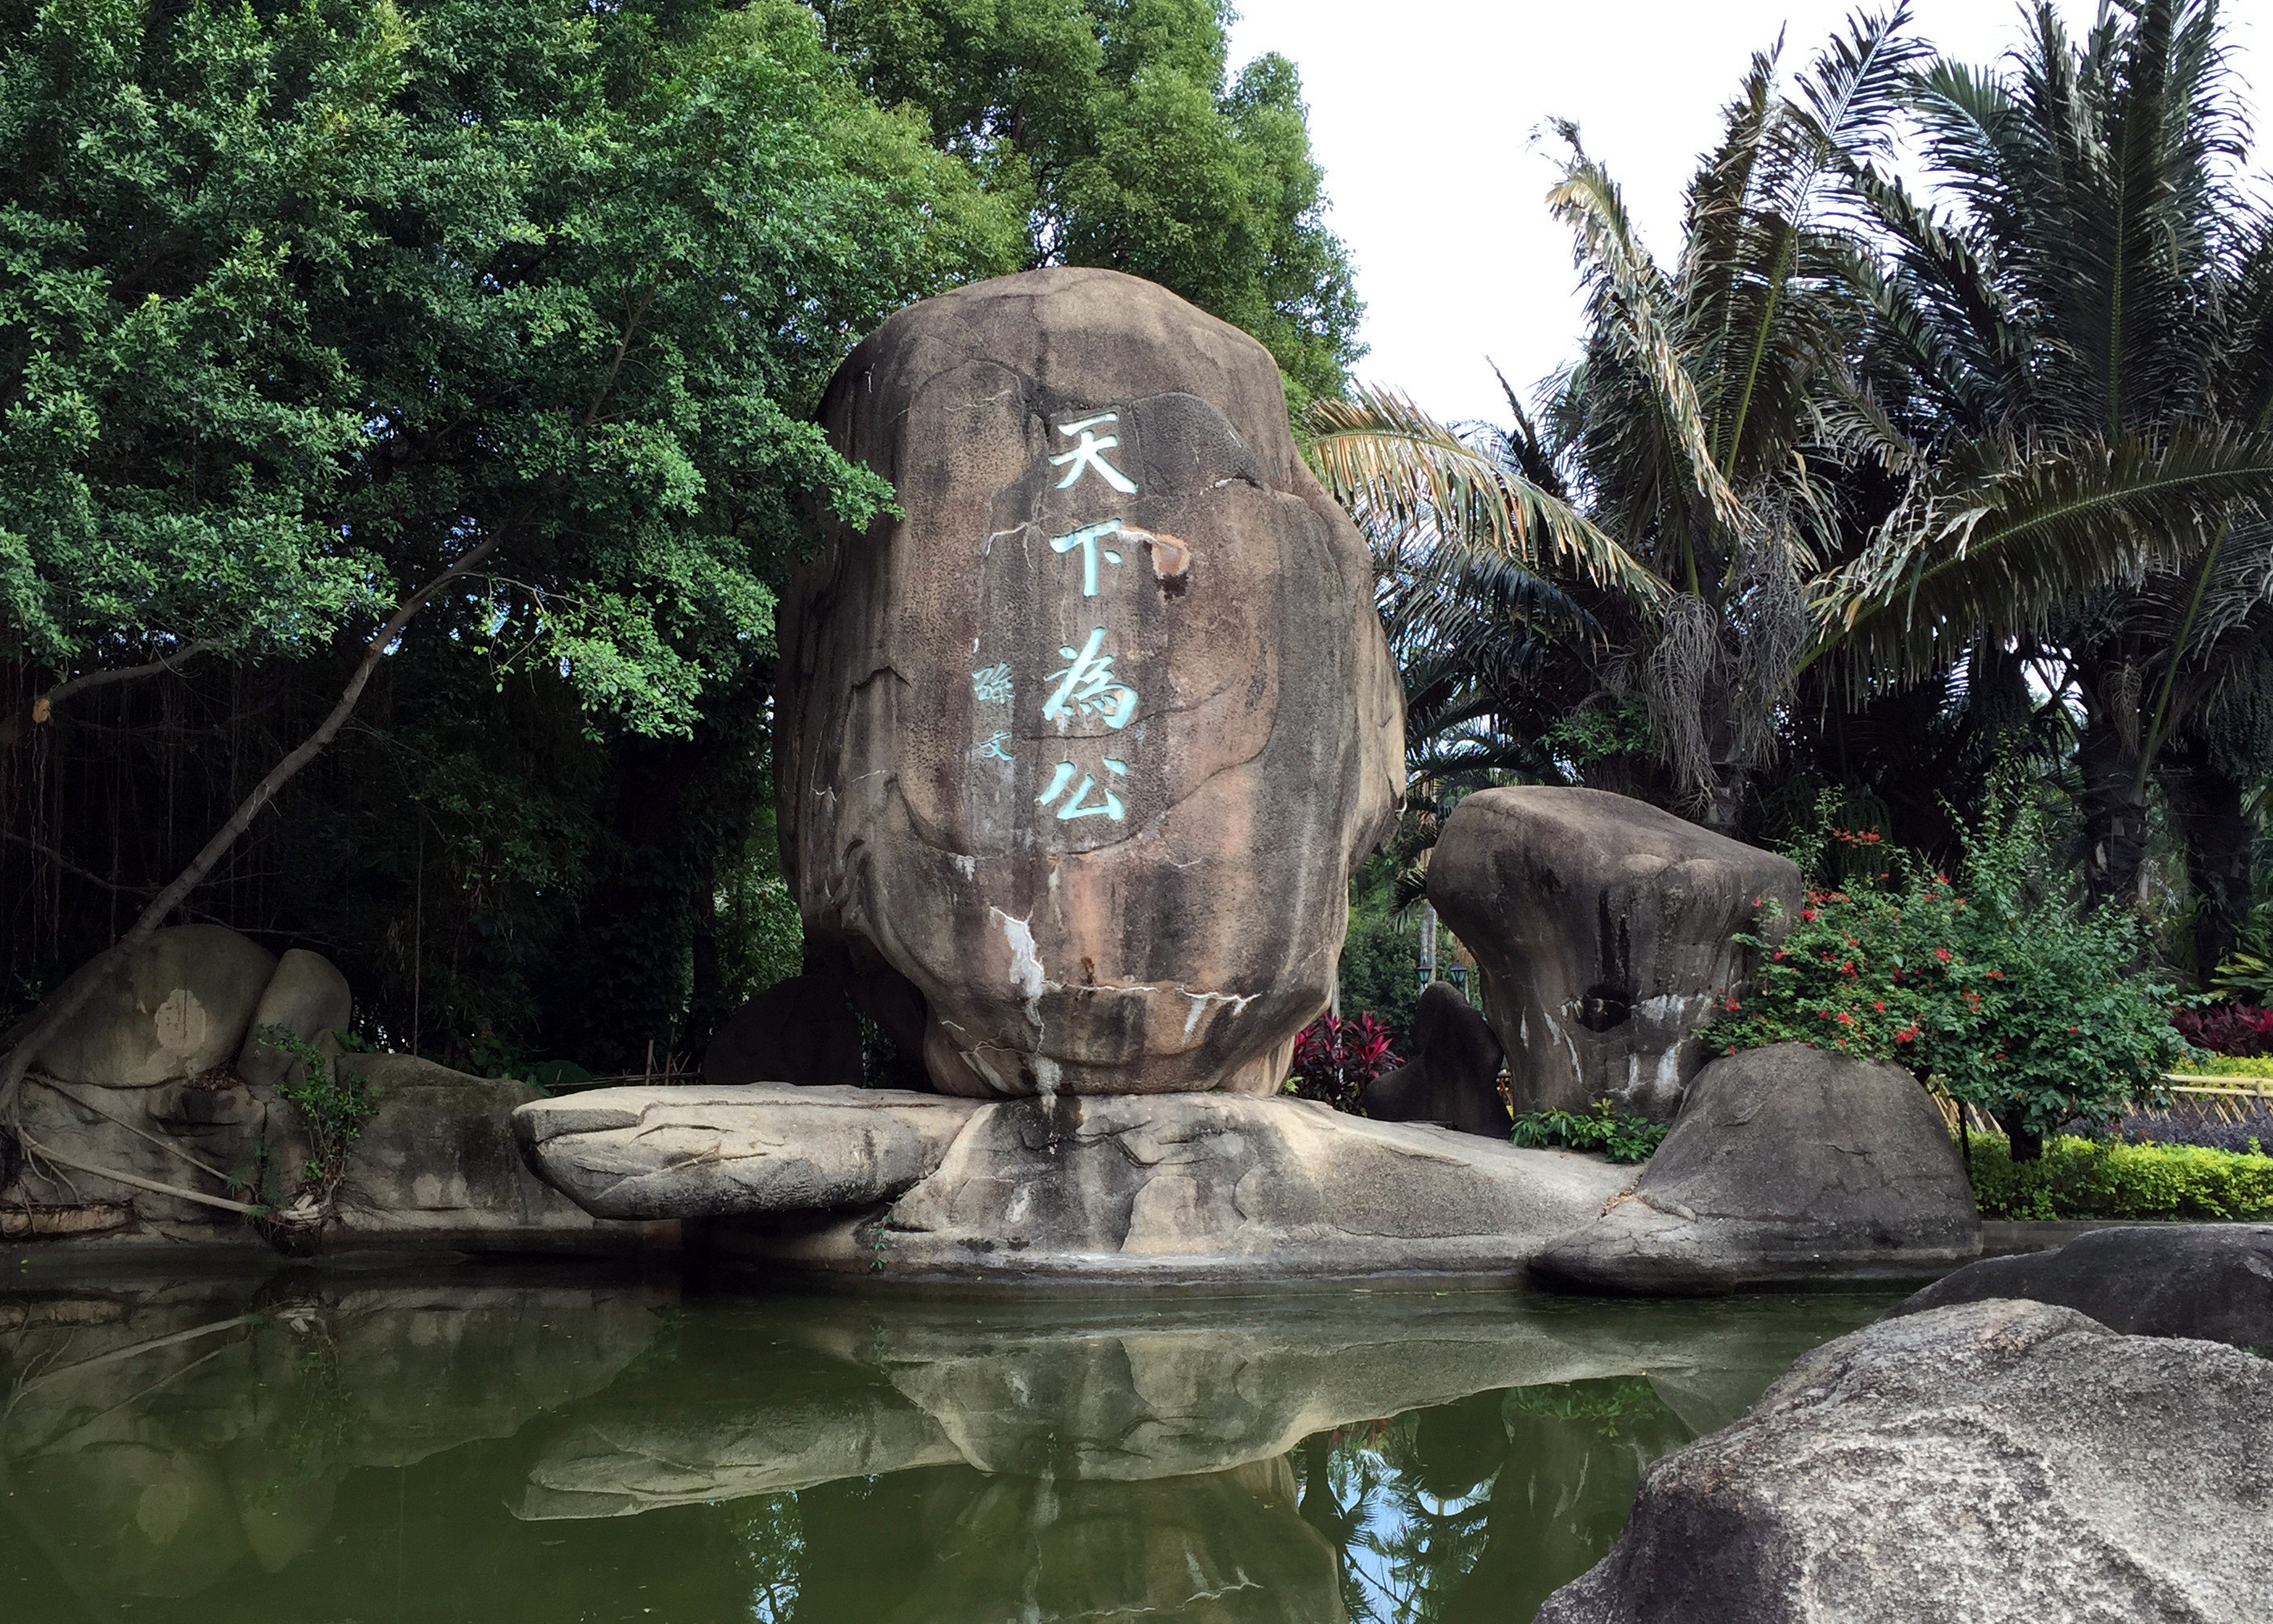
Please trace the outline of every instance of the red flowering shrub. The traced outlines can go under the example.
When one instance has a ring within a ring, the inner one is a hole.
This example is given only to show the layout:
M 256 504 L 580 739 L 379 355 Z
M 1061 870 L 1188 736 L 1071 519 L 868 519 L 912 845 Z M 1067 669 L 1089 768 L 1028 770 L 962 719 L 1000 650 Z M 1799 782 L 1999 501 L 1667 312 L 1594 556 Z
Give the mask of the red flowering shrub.
M 1392 1030 L 1369 1011 L 1349 1019 L 1323 1015 L 1298 1035 L 1294 1056 L 1294 1074 L 1289 1090 L 1304 1098 L 1322 1101 L 1340 1110 L 1354 1112 L 1359 1094 L 1369 1082 L 1404 1063 L 1392 1050 Z
M 2273 1009 L 2239 1002 L 2178 1011 L 2172 1022 L 2190 1044 L 2223 1056 L 2262 1056 L 2273 1053 Z
M 2132 1100 L 2159 1101 L 2164 1074 L 2187 1050 L 2168 1015 L 2173 989 L 2128 974 L 2137 947 L 2134 926 L 2112 909 L 2083 914 L 2048 891 L 2035 867 L 2045 846 L 2036 817 L 2026 810 L 2005 823 L 1994 804 L 1969 842 L 1965 891 L 1910 856 L 1893 853 L 1875 879 L 1812 889 L 1787 936 L 1739 937 L 1759 952 L 1759 988 L 1744 1000 L 1730 998 L 1701 1036 L 1724 1052 L 1791 1040 L 1897 1064 L 1999 1118 L 2025 1160 L 2037 1140 L 2072 1117 L 2112 1116 Z M 1791 853 L 1807 872 L 1824 873 L 1830 843 L 1877 844 L 1872 835 L 1829 828 Z

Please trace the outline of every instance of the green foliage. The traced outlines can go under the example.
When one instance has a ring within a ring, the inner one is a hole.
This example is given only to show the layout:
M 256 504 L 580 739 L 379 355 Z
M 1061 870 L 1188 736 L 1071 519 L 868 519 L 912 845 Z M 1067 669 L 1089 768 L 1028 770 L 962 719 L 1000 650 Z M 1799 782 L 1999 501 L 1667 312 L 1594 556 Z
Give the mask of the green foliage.
M 1971 1139 L 1971 1176 L 1977 1206 L 1986 1217 L 2030 1220 L 2169 1218 L 2214 1221 L 2273 1218 L 2273 1157 L 2191 1146 L 2107 1143 L 2067 1136 L 2048 1140 L 2039 1159 L 2015 1162 L 2000 1137 L 1976 1134 Z
M 1884 869 L 1842 886 L 1815 883 L 1789 930 L 1738 936 L 1760 955 L 1758 989 L 1742 1002 L 1733 997 L 1700 1034 L 1708 1049 L 1728 1051 L 1793 1041 L 1900 1064 L 2029 1133 L 2049 1134 L 2073 1116 L 2107 1117 L 2131 1102 L 2160 1100 L 2163 1075 L 2189 1050 L 2168 1019 L 2174 989 L 2133 973 L 2139 937 L 2135 925 L 2110 906 L 2085 913 L 2072 906 L 2046 869 L 2040 813 L 2007 793 L 1992 793 L 1980 821 L 1967 831 L 1963 887 L 1909 854 L 1887 849 L 1875 833 L 1836 827 L 1837 796 L 1825 796 L 1819 827 L 1789 849 L 1809 875 L 1827 873 L 1841 849 L 1883 853 Z
M 1561 1147 L 1581 1151 L 1601 1151 L 1612 1162 L 1631 1163 L 1645 1161 L 1661 1146 L 1669 1125 L 1621 1112 L 1611 1100 L 1604 1097 L 1583 1113 L 1549 1109 L 1520 1113 L 1514 1120 L 1511 1141 L 1521 1147 Z
M 1610 1440 L 1632 1436 L 1639 1426 L 1662 1423 L 1669 1414 L 1668 1408 L 1647 1376 L 1626 1376 L 1510 1388 L 1502 1399 L 1504 1413 L 1588 1424 L 1599 1436 Z
M 266 1045 L 289 1056 L 298 1065 L 298 1077 L 289 1072 L 277 1087 L 278 1095 L 295 1109 L 310 1137 L 311 1153 L 303 1169 L 304 1187 L 313 1192 L 319 1203 L 327 1207 L 345 1173 L 348 1155 L 378 1108 L 368 1086 L 359 1075 L 341 1071 L 324 1052 L 281 1025 L 266 1024 L 258 1028 L 257 1036 Z
M 857 522 L 888 498 L 881 481 L 838 459 L 799 414 L 846 339 L 910 295 L 1006 259 L 1006 217 L 909 122 L 874 110 L 825 52 L 809 12 L 780 0 L 725 11 L 666 1 L 596 10 L 566 0 L 365 0 L 61 10 L 0 3 L 0 369 L 11 429 L 0 442 L 0 654 L 26 653 L 61 671 L 199 640 L 242 655 L 311 653 L 484 537 L 499 542 L 490 575 L 433 613 L 497 672 L 555 667 L 596 725 L 683 733 L 709 686 L 770 652 L 769 561 L 795 532 L 794 500 L 811 491 Z
M 1024 214 L 1027 263 L 1103 266 L 1152 279 L 1258 337 L 1278 358 L 1298 414 L 1309 396 L 1338 395 L 1360 350 L 1354 337 L 1362 311 L 1344 248 L 1324 224 L 1321 174 L 1311 156 L 1297 70 L 1283 57 L 1267 54 L 1227 78 L 1224 29 L 1229 8 L 1211 0 L 815 0 L 832 44 L 847 56 L 881 102 L 920 110 L 941 149 L 957 154 L 987 191 Z
M 2199 1051 L 2183 1061 L 2179 1069 L 2187 1074 L 2250 1079 L 2273 1079 L 2273 1055 L 2255 1056 L 2228 1056 Z
M 1351 882 L 1350 914 L 1340 966 L 1340 1004 L 1344 1015 L 1373 1014 L 1401 1035 L 1409 1032 L 1419 989 L 1417 930 L 1409 923 L 1399 923 L 1392 898 L 1394 874 L 1390 859 L 1377 856 L 1368 860 Z

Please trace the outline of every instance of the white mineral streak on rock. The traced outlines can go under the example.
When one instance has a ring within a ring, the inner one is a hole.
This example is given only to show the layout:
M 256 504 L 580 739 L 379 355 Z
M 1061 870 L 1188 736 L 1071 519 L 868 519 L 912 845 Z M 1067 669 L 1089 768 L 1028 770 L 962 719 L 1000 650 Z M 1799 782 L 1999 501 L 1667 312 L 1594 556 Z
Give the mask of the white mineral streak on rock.
M 1234 1014 L 1242 1011 L 1260 995 L 1236 995 L 1216 991 L 1197 992 L 1180 987 L 1178 990 L 1190 1002 L 1183 1028 L 1184 1035 L 1189 1036 L 1194 1032 L 1200 1019 L 1212 1004 L 1229 1004 Z
M 1036 952 L 1036 946 L 1029 920 L 1014 917 L 998 908 L 990 908 L 990 913 L 999 921 L 1010 951 L 1012 985 L 1027 1004 L 1029 1018 L 1038 1028 L 1041 1024 L 1036 1003 L 1049 986 Z
M 970 881 L 975 878 L 975 857 L 971 854 L 956 854 L 954 859 L 955 865 L 964 880 Z

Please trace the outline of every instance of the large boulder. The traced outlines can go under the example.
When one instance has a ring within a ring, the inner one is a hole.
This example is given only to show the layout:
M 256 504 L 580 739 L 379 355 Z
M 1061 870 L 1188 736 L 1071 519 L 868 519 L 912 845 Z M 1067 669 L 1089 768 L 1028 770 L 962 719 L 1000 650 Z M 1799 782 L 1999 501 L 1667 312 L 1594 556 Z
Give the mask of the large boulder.
M 2273 1615 L 2273 1544 L 2262 1537 L 2273 1496 L 2273 1364 L 2211 1342 L 2126 1337 L 2067 1308 L 1995 1299 L 1885 1321 L 1804 1355 L 1741 1421 L 1664 1457 L 1648 1473 L 1624 1530 L 1605 1560 L 1548 1600 L 1538 1624 L 1942 1624 L 1955 1620 L 2107 1624 L 2150 1620 L 2205 1624 L 2258 1624 Z
M 829 977 L 802 974 L 782 981 L 753 997 L 722 1025 L 703 1054 L 702 1072 L 707 1083 L 727 1086 L 773 1082 L 804 1086 L 859 1085 L 863 1079 L 861 1036 L 857 1019 L 840 984 Z
M 1606 1096 L 1630 1112 L 1669 1121 L 1705 1056 L 1695 1035 L 1717 1003 L 1748 979 L 1753 967 L 1731 935 L 1762 922 L 1767 900 L 1796 912 L 1804 897 L 1801 873 L 1788 859 L 1729 839 L 1637 800 L 1580 787 L 1519 786 L 1472 793 L 1453 811 L 1429 861 L 1429 896 L 1444 921 L 1475 956 L 1482 971 L 1485 1012 L 1506 1048 L 1515 1109 L 1580 1109 Z
M 263 1028 L 273 1025 L 285 1028 L 302 1041 L 313 1045 L 331 1034 L 347 1028 L 352 1020 L 353 998 L 346 977 L 328 959 L 312 951 L 294 947 L 282 955 L 257 1005 L 236 1063 L 236 1075 L 248 1084 L 272 1088 L 289 1077 L 297 1078 L 304 1073 L 304 1065 L 259 1035 Z
M 1624 1182 L 1623 1171 L 1568 1152 L 1522 1149 L 1432 1127 L 1364 1121 L 1309 1101 L 1212 1092 L 1171 1096 L 1110 1096 L 967 1102 L 902 1090 L 754 1088 L 739 1090 L 622 1087 L 523 1105 L 515 1126 L 533 1165 L 551 1183 L 602 1216 L 718 1217 L 709 1239 L 715 1254 L 816 1273 L 965 1282 L 974 1277 L 1242 1282 L 1432 1273 L 1503 1275 L 1602 1207 Z
M 1505 1140 L 1512 1129 L 1512 1116 L 1497 1085 L 1504 1051 L 1489 1026 L 1458 989 L 1439 981 L 1424 989 L 1417 1003 L 1409 1044 L 1410 1062 L 1375 1079 L 1364 1089 L 1360 1103 L 1366 1115 L 1378 1120 L 1436 1123 L 1462 1132 Z
M 978 1097 L 1277 1090 L 1294 1034 L 1327 1004 L 1346 923 L 1347 874 L 1393 826 L 1402 781 L 1402 697 L 1372 604 L 1372 573 L 1362 539 L 1305 468 L 1292 441 L 1279 371 L 1261 344 L 1152 283 L 1102 269 L 1049 269 L 977 284 L 904 309 L 857 348 L 828 389 L 820 416 L 835 447 L 891 480 L 904 516 L 835 530 L 784 598 L 776 776 L 784 864 L 815 951 L 942 1092 Z
M 1982 1229 L 1965 1170 L 1939 1113 L 1915 1079 L 1901 1069 L 1789 1042 L 1717 1059 L 1697 1076 L 1678 1118 L 1624 1200 L 1533 1259 L 1533 1274 L 1562 1289 L 1641 1294 L 1716 1293 L 1746 1287 L 1933 1274 L 1979 1256 Z
M 1896 1316 L 1988 1298 L 2023 1298 L 2074 1308 L 2115 1330 L 2132 1335 L 2184 1337 L 2229 1342 L 2273 1358 L 2273 1225 L 2161 1224 L 2112 1228 L 2088 1233 L 2057 1249 L 1977 1261 L 1928 1286 L 1889 1312 Z
M 91 977 L 100 983 L 33 1060 L 34 1068 L 64 1081 L 109 1087 L 153 1087 L 224 1067 L 237 1055 L 277 964 L 275 958 L 246 937 L 219 925 L 194 924 L 160 929 L 114 966 L 90 960 L 55 996 L 60 998 Z

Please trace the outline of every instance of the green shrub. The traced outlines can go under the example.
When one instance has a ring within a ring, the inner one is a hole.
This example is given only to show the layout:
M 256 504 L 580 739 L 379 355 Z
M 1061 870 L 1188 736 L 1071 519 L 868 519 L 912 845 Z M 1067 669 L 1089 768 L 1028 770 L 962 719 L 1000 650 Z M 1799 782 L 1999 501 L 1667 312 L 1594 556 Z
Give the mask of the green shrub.
M 300 1193 L 311 1193 L 320 1207 L 328 1209 L 345 1175 L 348 1154 L 379 1107 L 362 1077 L 337 1069 L 324 1052 L 281 1025 L 268 1024 L 258 1028 L 259 1041 L 299 1062 L 302 1074 L 296 1080 L 289 1074 L 276 1086 L 279 1096 L 294 1108 L 309 1133 L 311 1154 L 304 1169 Z
M 1818 883 L 1780 941 L 1770 931 L 1737 937 L 1761 955 L 1758 988 L 1744 1000 L 1731 999 L 1700 1034 L 1712 1049 L 1726 1052 L 1793 1041 L 1897 1064 L 1999 1119 L 2029 1155 L 2037 1140 L 2074 1116 L 2104 1120 L 2134 1101 L 2164 1102 L 2163 1074 L 2192 1052 L 2169 1020 L 2174 989 L 2130 973 L 2140 945 L 2134 924 L 2112 907 L 2083 912 L 2042 867 L 2045 846 L 2040 813 L 2029 804 L 2007 816 L 2007 794 L 1992 793 L 1980 824 L 1968 831 L 1963 886 L 1911 855 L 1881 846 L 1878 834 L 1832 827 L 1833 797 L 1819 804 L 1823 827 L 1787 850 L 1813 876 L 1837 872 L 1840 850 L 1883 854 L 1884 868 L 1845 884 Z
M 2067 1136 L 2051 1139 L 2037 1160 L 2014 1162 L 2005 1139 L 1978 1133 L 1971 1138 L 1971 1176 L 1977 1207 L 1984 1217 L 2012 1219 L 2179 1219 L 2218 1221 L 2273 1217 L 2273 1158 L 2262 1154 L 2237 1154 L 2193 1146 L 2108 1143 Z
M 2204 1053 L 2196 1055 L 2184 1061 L 2179 1069 L 2188 1074 L 2247 1079 L 2273 1079 L 2273 1056 L 2232 1056 Z
M 1620 1113 L 1610 1099 L 1598 1100 L 1587 1113 L 1576 1113 L 1557 1109 L 1527 1112 L 1514 1117 L 1512 1141 L 1519 1147 L 1558 1147 L 1584 1151 L 1602 1151 L 1612 1162 L 1640 1162 L 1654 1154 L 1668 1132 L 1668 1124 Z

